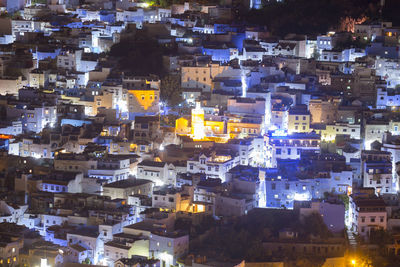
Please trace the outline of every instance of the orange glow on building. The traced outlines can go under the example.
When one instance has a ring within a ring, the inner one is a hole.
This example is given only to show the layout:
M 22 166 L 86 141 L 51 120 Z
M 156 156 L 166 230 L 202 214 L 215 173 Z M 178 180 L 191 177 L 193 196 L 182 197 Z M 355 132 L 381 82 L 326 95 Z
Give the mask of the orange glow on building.
M 155 100 L 156 96 L 157 98 L 156 90 L 129 90 L 129 94 L 133 95 L 136 99 L 138 103 L 142 106 L 144 110 L 148 110 L 153 104 Z
M 205 129 L 207 133 L 209 133 L 219 135 L 224 134 L 225 128 L 225 123 L 222 121 L 210 121 L 206 120 L 205 122 L 204 120 L 205 125 Z
M 349 197 L 352 193 L 352 188 L 353 187 L 349 186 L 347 188 L 347 194 Z
M 175 121 L 175 130 L 176 134 L 190 134 L 191 130 L 190 132 L 189 120 L 183 117 L 181 117 Z
M 261 132 L 261 124 L 253 123 L 232 122 L 228 122 L 227 127 L 227 131 L 231 139 L 239 137 L 245 137 L 249 135 L 259 135 Z
M 0 134 L 0 139 L 12 139 L 15 137 L 11 135 Z

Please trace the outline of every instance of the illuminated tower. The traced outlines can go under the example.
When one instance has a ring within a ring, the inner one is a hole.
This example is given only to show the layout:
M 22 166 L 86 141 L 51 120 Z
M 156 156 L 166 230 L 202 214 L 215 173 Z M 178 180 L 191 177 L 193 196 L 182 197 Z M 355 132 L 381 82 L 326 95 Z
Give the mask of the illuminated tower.
M 196 102 L 196 108 L 192 109 L 191 118 L 191 135 L 194 140 L 200 140 L 204 139 L 205 135 L 204 116 L 204 110 L 200 107 L 200 102 Z

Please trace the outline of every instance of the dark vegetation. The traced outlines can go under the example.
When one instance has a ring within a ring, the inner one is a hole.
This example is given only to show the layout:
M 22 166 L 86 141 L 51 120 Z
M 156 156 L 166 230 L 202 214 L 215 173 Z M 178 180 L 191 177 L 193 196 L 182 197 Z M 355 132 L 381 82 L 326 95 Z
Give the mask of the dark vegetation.
M 148 35 L 146 31 L 142 30 L 139 30 L 132 34 L 127 34 L 122 38 L 120 42 L 112 46 L 109 55 L 117 60 L 118 64 L 118 70 L 130 73 L 139 76 L 145 76 L 150 74 L 154 74 L 160 76 L 165 76 L 165 71 L 163 67 L 163 63 L 162 56 L 168 54 L 171 48 L 159 44 L 157 40 Z
M 244 259 L 251 262 L 257 261 L 278 260 L 287 259 L 291 255 L 280 255 L 276 254 L 272 257 L 267 255 L 266 251 L 261 244 L 264 242 L 278 240 L 279 231 L 288 228 L 298 233 L 297 241 L 308 241 L 313 238 L 324 240 L 332 235 L 324 223 L 320 215 L 314 214 L 304 219 L 304 221 L 300 221 L 297 212 L 290 210 L 254 209 L 249 214 L 238 219 L 233 222 L 226 225 L 220 223 L 220 225 L 210 229 L 211 233 L 201 242 L 195 239 L 191 244 L 192 251 L 197 251 L 201 254 L 205 254 L 222 259 Z M 208 225 L 214 225 L 210 222 L 207 222 Z M 305 263 L 309 260 L 304 259 Z
M 178 105 L 182 100 L 181 93 L 182 93 L 181 86 L 180 76 L 175 76 L 169 75 L 164 77 L 161 81 L 161 89 L 160 96 L 161 100 L 165 102 L 169 107 L 173 107 Z
M 265 1 L 263 9 L 259 10 L 241 10 L 241 15 L 248 23 L 267 26 L 272 33 L 279 36 L 284 36 L 289 33 L 306 34 L 319 34 L 324 33 L 330 30 L 337 30 L 340 25 L 342 19 L 347 18 L 359 19 L 364 17 L 370 20 L 375 20 L 382 19 L 390 21 L 398 25 L 400 24 L 400 18 L 397 11 L 400 10 L 400 1 L 396 0 L 387 0 L 381 15 L 380 10 L 380 0 L 286 0 L 282 2 L 272 1 Z

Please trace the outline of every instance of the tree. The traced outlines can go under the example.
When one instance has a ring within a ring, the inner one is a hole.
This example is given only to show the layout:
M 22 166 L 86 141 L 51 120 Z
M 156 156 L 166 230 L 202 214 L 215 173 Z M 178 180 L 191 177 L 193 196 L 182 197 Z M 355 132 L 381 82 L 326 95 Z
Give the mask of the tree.
M 145 31 L 141 30 L 133 34 L 121 39 L 119 43 L 112 45 L 109 55 L 117 61 L 118 70 L 131 73 L 132 75 L 145 76 L 152 74 L 163 76 L 164 72 L 162 61 L 162 56 L 166 53 L 165 48 L 160 45 L 155 39 L 150 37 Z
M 260 10 L 251 10 L 244 15 L 240 13 L 240 16 L 244 16 L 246 21 L 253 24 L 266 25 L 274 35 L 283 36 L 289 33 L 308 34 L 318 34 L 325 33 L 330 30 L 335 30 L 339 27 L 342 20 L 347 17 L 357 19 L 362 17 L 375 18 L 378 16 L 378 12 L 379 0 L 289 0 L 283 1 L 264 1 L 264 7 Z M 397 9 L 393 9 L 390 14 L 393 18 Z
M 375 244 L 379 246 L 380 249 L 385 248 L 385 245 L 392 243 L 393 239 L 392 235 L 388 232 L 382 229 L 378 229 L 376 230 L 371 230 L 370 235 L 369 241 L 371 244 Z
M 82 264 L 86 264 L 90 265 L 91 264 L 91 260 L 88 258 L 86 258 L 82 263 Z
M 311 235 L 317 236 L 321 238 L 327 238 L 332 236 L 332 234 L 327 227 L 319 213 L 313 213 L 308 216 L 304 218 L 304 223 L 301 225 L 299 230 L 303 232 L 301 233 L 304 239 Z
M 5 76 L 14 77 L 18 77 L 23 76 L 23 75 L 20 68 L 13 67 L 9 66 L 10 67 L 7 67 L 4 74 Z
M 182 89 L 180 85 L 180 81 L 179 76 L 176 76 L 168 75 L 161 80 L 160 96 L 161 100 L 165 102 L 169 106 L 175 106 L 181 102 L 182 100 Z

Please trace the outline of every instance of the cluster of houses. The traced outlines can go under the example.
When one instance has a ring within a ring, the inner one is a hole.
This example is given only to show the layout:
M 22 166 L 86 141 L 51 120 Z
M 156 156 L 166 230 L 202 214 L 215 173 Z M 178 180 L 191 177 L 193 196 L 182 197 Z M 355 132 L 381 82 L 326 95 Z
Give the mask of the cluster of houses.
M 200 226 L 208 217 L 224 225 L 257 209 L 294 210 L 303 218 L 314 213 L 319 215 L 336 240 L 296 242 L 298 232 L 283 228 L 278 238 L 262 243 L 271 256 L 280 251 L 320 254 L 330 266 L 345 266 L 347 251 L 346 236 L 355 235 L 365 245 L 379 229 L 395 234 L 400 225 L 399 181 L 400 165 L 400 29 L 387 22 L 366 22 L 354 25 L 354 32 L 329 32 L 318 36 L 290 35 L 275 38 L 265 27 L 248 27 L 234 23 L 231 3 L 224 6 L 189 2 L 162 8 L 145 1 L 111 0 L 15 0 L 0 2 L 0 119 L 0 266 L 66 266 L 83 263 L 107 266 L 256 266 L 244 261 L 225 265 L 222 259 L 209 259 L 192 250 L 192 233 L 179 226 L 179 222 L 187 221 Z M 163 55 L 163 67 L 170 77 L 178 78 L 180 103 L 173 107 L 162 95 L 164 78 L 153 74 L 145 76 L 116 72 L 118 66 L 109 57 L 110 48 L 135 31 L 145 31 L 162 46 L 176 46 L 175 52 Z M 387 254 L 400 254 L 398 238 L 386 245 Z M 261 1 L 251 1 L 249 8 L 261 8 Z M 283 260 L 269 263 L 264 266 L 284 266 Z

